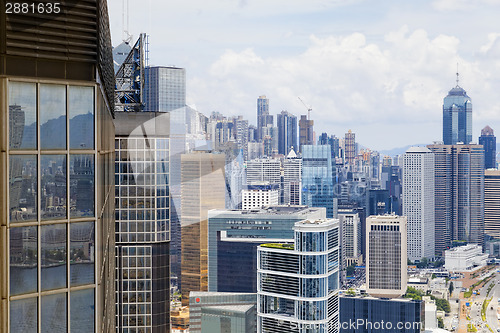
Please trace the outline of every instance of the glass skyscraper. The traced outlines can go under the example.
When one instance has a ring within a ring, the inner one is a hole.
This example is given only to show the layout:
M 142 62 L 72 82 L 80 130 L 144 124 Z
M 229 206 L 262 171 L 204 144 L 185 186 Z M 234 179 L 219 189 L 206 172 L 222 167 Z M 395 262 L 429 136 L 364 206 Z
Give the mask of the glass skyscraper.
M 160 112 L 166 112 L 171 111 L 185 107 L 186 103 L 186 73 L 184 68 L 156 66 L 157 67 L 145 67 L 145 84 L 144 95 L 145 111 Z
M 443 106 L 443 141 L 445 145 L 452 145 L 461 142 L 464 144 L 469 144 L 472 140 L 472 106 L 471 99 L 467 94 L 465 90 L 459 86 L 457 81 L 457 86 L 451 89 L 448 94 L 444 99 Z
M 114 280 L 114 225 L 113 156 L 114 152 L 113 99 L 113 68 L 106 1 L 100 0 L 82 8 L 61 3 L 61 11 L 75 19 L 70 28 L 66 20 L 54 19 L 49 25 L 22 15 L 0 13 L 0 22 L 8 22 L 0 32 L 0 114 L 2 118 L 0 172 L 1 205 L 0 212 L 0 332 L 111 332 L 115 331 Z M 37 38 L 37 47 L 24 42 L 28 39 Z M 37 31 L 44 39 L 36 37 L 32 31 Z M 73 43 L 79 44 L 78 51 Z
M 485 169 L 492 169 L 496 168 L 496 137 L 494 136 L 494 132 L 492 128 L 487 126 L 481 130 L 481 135 L 479 138 L 479 144 L 483 146 L 485 158 L 485 166 L 484 164 Z
M 334 206 L 333 201 L 333 183 L 331 157 L 331 149 L 330 145 L 303 145 L 302 150 L 302 204 L 312 207 L 326 207 L 327 218 L 333 217 L 333 210 Z
M 298 149 L 297 144 L 297 117 L 287 111 L 283 111 L 277 115 L 278 139 L 278 153 L 287 156 L 291 148 Z

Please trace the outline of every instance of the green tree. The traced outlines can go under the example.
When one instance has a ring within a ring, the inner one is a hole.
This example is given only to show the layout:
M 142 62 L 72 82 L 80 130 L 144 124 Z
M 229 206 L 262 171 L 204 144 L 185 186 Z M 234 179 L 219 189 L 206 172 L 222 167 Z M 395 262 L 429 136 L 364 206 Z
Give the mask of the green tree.
M 454 288 L 453 282 L 450 282 L 449 285 L 449 290 L 450 296 L 452 295 Z
M 353 276 L 353 275 L 355 271 L 355 265 L 351 265 L 347 267 L 346 270 L 346 275 L 349 276 Z
M 444 323 L 443 319 L 439 317 L 438 319 L 437 317 L 438 323 L 438 328 L 443 328 L 444 330 Z

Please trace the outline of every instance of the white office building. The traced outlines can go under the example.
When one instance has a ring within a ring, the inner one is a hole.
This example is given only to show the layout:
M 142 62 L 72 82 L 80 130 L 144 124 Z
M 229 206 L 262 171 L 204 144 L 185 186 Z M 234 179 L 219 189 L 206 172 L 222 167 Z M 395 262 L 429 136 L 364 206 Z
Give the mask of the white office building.
M 432 151 L 425 147 L 412 147 L 404 153 L 403 164 L 403 215 L 407 217 L 408 221 L 407 232 L 407 244 L 408 258 L 413 261 L 424 258 L 431 259 L 435 257 L 435 199 L 434 192 L 435 188 L 434 155 Z
M 482 253 L 482 249 L 480 245 L 472 244 L 468 244 L 468 245 L 456 247 L 445 251 L 445 267 L 448 271 L 452 271 L 457 272 L 468 271 L 480 267 L 485 266 L 487 262 L 488 255 Z
M 258 296 L 257 305 L 257 332 L 261 333 L 304 332 L 331 333 L 338 332 L 339 308 L 338 290 L 339 282 L 339 230 L 338 219 L 305 221 L 295 222 L 294 231 L 294 244 L 264 244 L 259 246 L 257 254 L 257 292 Z
M 299 205 L 300 203 L 302 191 L 302 158 L 298 157 L 292 147 L 289 153 L 285 159 L 283 164 L 284 170 L 284 180 L 283 184 L 284 190 L 284 204 Z
M 358 213 L 343 213 L 339 212 L 338 216 L 341 232 L 341 251 L 342 267 L 345 268 L 351 265 L 362 265 L 362 260 L 361 248 L 362 244 L 362 228 L 360 219 Z
M 268 182 L 258 182 L 247 186 L 247 189 L 242 190 L 242 209 L 245 210 L 259 209 L 265 206 L 275 206 L 279 204 L 279 184 L 271 184 Z

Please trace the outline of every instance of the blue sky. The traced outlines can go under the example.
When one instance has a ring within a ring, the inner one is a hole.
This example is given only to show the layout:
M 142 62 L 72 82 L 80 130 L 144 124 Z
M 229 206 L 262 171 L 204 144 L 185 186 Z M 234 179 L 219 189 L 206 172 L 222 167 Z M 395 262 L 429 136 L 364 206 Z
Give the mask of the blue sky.
M 459 62 L 460 84 L 473 100 L 473 126 L 475 141 L 485 124 L 500 132 L 500 105 L 497 101 L 500 94 L 500 0 L 365 1 L 361 0 L 345 0 L 273 1 L 255 0 L 169 1 L 151 0 L 137 1 L 129 0 L 129 31 L 136 39 L 140 32 L 150 33 L 150 65 L 174 65 L 187 68 L 187 102 L 206 115 L 216 110 L 227 115 L 242 115 L 252 123 L 256 123 L 256 100 L 259 95 L 267 95 L 272 115 L 285 109 L 297 115 L 307 113 L 297 96 L 311 106 L 316 134 L 326 132 L 340 136 L 352 128 L 361 144 L 376 150 L 441 140 L 442 100 L 455 84 L 456 67 Z M 113 46 L 122 41 L 122 7 L 126 0 L 109 0 Z

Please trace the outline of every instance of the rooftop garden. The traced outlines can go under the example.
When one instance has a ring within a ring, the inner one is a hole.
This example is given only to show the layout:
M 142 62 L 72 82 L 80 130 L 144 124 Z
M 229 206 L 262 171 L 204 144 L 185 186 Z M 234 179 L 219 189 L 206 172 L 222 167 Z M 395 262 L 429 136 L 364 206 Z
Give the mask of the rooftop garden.
M 294 250 L 294 244 L 286 243 L 269 243 L 265 244 L 261 244 L 261 247 L 273 248 L 289 250 Z

